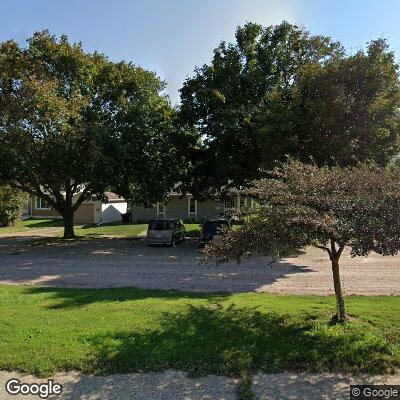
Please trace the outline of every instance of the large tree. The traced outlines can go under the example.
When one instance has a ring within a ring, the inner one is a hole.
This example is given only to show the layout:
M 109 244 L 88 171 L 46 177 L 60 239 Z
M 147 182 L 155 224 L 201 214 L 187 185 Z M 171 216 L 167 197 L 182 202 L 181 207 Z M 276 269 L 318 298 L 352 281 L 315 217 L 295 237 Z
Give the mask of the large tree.
M 64 238 L 74 237 L 73 214 L 85 200 L 102 196 L 107 188 L 114 188 L 131 200 L 144 204 L 148 204 L 163 198 L 178 178 L 181 165 L 188 147 L 187 136 L 177 127 L 175 111 L 171 108 L 166 97 L 162 95 L 165 85 L 155 74 L 125 62 L 112 62 L 102 54 L 85 52 L 80 44 L 70 44 L 64 35 L 58 40 L 46 31 L 35 33 L 28 41 L 28 45 L 22 49 L 14 40 L 0 44 L 0 147 L 2 151 L 0 162 L 0 178 L 12 186 L 43 199 L 63 217 L 65 229 Z
M 258 115 L 259 138 L 262 149 L 263 166 L 271 166 L 271 160 L 281 159 L 287 153 L 308 163 L 312 159 L 319 165 L 355 165 L 359 162 L 373 161 L 384 166 L 399 150 L 400 126 L 400 88 L 398 76 L 398 67 L 385 41 L 381 39 L 370 43 L 365 51 L 359 51 L 354 55 L 333 58 L 323 63 L 311 63 L 303 65 L 296 80 L 287 92 L 275 92 L 270 95 L 271 101 L 264 104 Z
M 260 176 L 261 161 L 268 155 L 268 149 L 263 156 L 264 147 L 260 140 L 260 125 L 258 119 L 260 109 L 271 108 L 276 96 L 284 96 L 289 93 L 297 80 L 302 66 L 310 64 L 321 64 L 344 53 L 340 45 L 323 36 L 314 36 L 296 26 L 284 22 L 280 25 L 265 27 L 251 22 L 236 30 L 236 43 L 227 44 L 223 41 L 215 50 L 211 63 L 195 70 L 194 76 L 186 80 L 181 90 L 181 102 L 180 113 L 182 120 L 199 131 L 203 140 L 203 145 L 195 155 L 194 160 L 195 167 L 189 183 L 192 191 L 202 195 L 207 195 L 207 189 L 212 192 L 228 185 L 238 187 Z
M 290 160 L 280 169 L 274 171 L 270 179 L 260 180 L 250 192 L 258 199 L 258 203 L 250 213 L 242 227 L 227 234 L 224 239 L 205 248 L 206 259 L 214 259 L 221 262 L 231 259 L 241 260 L 248 253 L 269 255 L 276 258 L 285 256 L 296 250 L 303 249 L 308 246 L 314 246 L 325 251 L 331 262 L 335 294 L 337 301 L 339 320 L 346 320 L 347 316 L 340 275 L 339 263 L 341 255 L 346 246 L 350 247 L 352 256 L 366 255 L 372 251 L 385 255 L 395 255 L 400 249 L 400 174 L 397 168 L 392 169 L 362 165 L 353 168 L 327 167 L 320 168 L 315 165 L 305 164 Z

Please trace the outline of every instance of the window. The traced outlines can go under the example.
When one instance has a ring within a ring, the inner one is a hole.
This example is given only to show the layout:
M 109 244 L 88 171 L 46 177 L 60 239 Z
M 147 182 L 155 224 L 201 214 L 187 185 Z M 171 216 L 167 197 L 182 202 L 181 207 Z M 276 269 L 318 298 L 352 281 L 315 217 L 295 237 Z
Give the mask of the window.
M 197 200 L 196 200 L 192 197 L 188 197 L 188 214 L 189 216 L 193 216 L 197 215 Z
M 165 218 L 166 210 L 166 205 L 162 203 L 157 203 L 157 218 Z
M 235 206 L 234 198 L 232 196 L 231 198 L 227 198 L 225 201 L 225 209 L 234 208 Z
M 170 222 L 166 221 L 161 221 L 153 220 L 149 222 L 148 230 L 162 231 L 166 230 L 170 230 L 171 228 Z
M 196 199 L 195 201 L 192 197 L 190 200 L 189 211 L 189 213 L 195 213 L 196 211 Z
M 240 196 L 240 202 L 239 200 L 240 205 L 240 209 L 246 208 L 247 206 L 247 198 L 243 196 Z
M 38 197 L 36 197 L 36 209 L 49 209 L 48 204 L 42 199 Z

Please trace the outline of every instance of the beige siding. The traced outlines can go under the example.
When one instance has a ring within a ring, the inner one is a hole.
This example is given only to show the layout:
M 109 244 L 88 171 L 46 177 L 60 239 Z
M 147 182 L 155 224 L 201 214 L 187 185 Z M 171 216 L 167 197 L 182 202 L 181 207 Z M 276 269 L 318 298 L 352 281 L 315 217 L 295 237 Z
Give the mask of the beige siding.
M 94 203 L 88 204 L 83 203 L 85 204 L 81 204 L 77 211 L 75 212 L 74 217 L 74 223 L 77 224 L 89 224 L 94 222 Z
M 157 218 L 157 212 L 156 207 L 153 207 L 147 208 L 137 205 L 132 205 L 132 213 L 133 221 L 138 222 L 146 222 L 152 219 Z
M 99 223 L 101 218 L 101 201 L 97 201 L 93 202 L 86 202 L 82 204 L 74 214 L 74 224 L 86 224 Z M 50 209 L 36 209 L 36 200 L 33 196 L 30 202 L 30 206 L 31 210 L 30 215 L 35 218 L 61 218 L 61 215 L 57 211 Z
M 170 199 L 166 205 L 166 212 L 165 217 L 168 218 L 181 218 L 179 219 L 195 218 L 196 215 L 192 214 L 189 215 L 188 204 L 188 197 L 179 198 L 179 196 L 175 196 Z M 224 211 L 224 203 L 219 201 L 207 200 L 208 201 L 197 202 L 197 217 L 198 220 L 202 220 L 206 217 L 214 217 L 218 215 L 223 215 Z M 157 208 L 155 207 L 146 208 L 136 205 L 132 205 L 133 220 L 146 222 L 157 217 Z
M 205 218 L 206 217 L 215 217 L 219 215 L 223 215 L 224 213 L 224 203 L 219 201 L 209 200 L 201 202 L 198 202 L 197 214 L 197 218 L 200 220 Z
M 62 217 L 60 215 L 57 211 L 49 209 L 40 209 L 32 208 L 31 212 L 31 216 L 37 218 L 58 218 Z

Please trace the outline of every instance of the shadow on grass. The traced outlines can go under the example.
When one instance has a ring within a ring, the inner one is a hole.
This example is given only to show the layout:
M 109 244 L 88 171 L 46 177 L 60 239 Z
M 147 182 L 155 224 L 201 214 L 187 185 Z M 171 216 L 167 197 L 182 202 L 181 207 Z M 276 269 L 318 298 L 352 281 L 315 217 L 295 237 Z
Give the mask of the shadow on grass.
M 37 287 L 30 287 L 23 291 L 26 294 L 51 294 L 51 299 L 56 300 L 54 304 L 47 305 L 46 308 L 51 309 L 68 309 L 78 307 L 83 307 L 87 305 L 105 302 L 122 302 L 126 301 L 150 299 L 155 300 L 159 299 L 176 300 L 188 299 L 186 300 L 205 299 L 214 302 L 220 302 L 229 298 L 231 294 L 225 293 L 209 293 L 211 294 L 188 292 L 184 292 L 177 290 L 159 290 L 123 288 L 109 289 L 71 289 L 44 287 L 39 286 Z
M 113 222 L 102 224 L 87 224 L 82 226 L 81 229 L 89 229 L 105 227 L 127 225 L 129 224 L 122 224 L 122 222 L 118 221 L 114 222 Z M 131 225 L 130 223 L 129 225 Z
M 171 368 L 187 371 L 193 375 L 218 374 L 238 376 L 247 371 L 256 370 L 267 372 L 274 372 L 288 370 L 371 372 L 385 372 L 398 363 L 393 355 L 389 343 L 367 325 L 357 322 L 341 325 L 330 326 L 326 323 L 318 322 L 304 316 L 296 318 L 271 312 L 263 314 L 255 309 L 243 309 L 232 306 L 225 308 L 215 303 L 208 306 L 189 306 L 185 312 L 163 314 L 159 329 L 142 332 L 133 332 L 126 330 L 116 333 L 102 333 L 87 339 L 95 351 L 93 356 L 95 373 L 124 373 L 138 371 L 160 371 Z
M 145 225 L 142 223 L 133 223 L 135 222 L 128 223 L 124 223 L 121 221 L 116 221 L 112 222 L 99 224 L 87 224 L 82 226 L 82 229 L 89 229 L 106 227 L 121 226 L 126 227 L 140 225 Z
M 56 219 L 52 220 L 38 220 L 30 219 L 28 224 L 25 225 L 24 228 L 33 229 L 51 227 L 62 227 L 63 225 L 63 221 L 61 220 Z
M 48 246 L 61 247 L 69 247 L 86 241 L 92 244 L 101 245 L 107 244 L 118 241 L 123 239 L 123 238 L 107 236 L 95 233 L 90 233 L 83 236 L 77 235 L 73 238 L 69 239 L 66 239 L 61 236 L 45 237 L 31 237 L 31 240 L 27 244 L 27 246 L 32 247 L 44 247 Z

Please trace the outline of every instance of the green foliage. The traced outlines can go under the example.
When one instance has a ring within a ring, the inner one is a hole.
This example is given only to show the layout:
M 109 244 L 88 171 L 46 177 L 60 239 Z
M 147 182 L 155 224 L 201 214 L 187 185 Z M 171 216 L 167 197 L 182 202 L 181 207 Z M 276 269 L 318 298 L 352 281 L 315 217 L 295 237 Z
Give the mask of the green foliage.
M 349 297 L 348 302 L 349 312 L 353 317 L 352 322 L 344 325 L 329 325 L 330 315 L 336 304 L 332 296 L 282 296 L 270 294 L 201 294 L 172 291 L 128 289 L 81 290 L 53 288 L 0 286 L 0 369 L 45 375 L 64 370 L 79 370 L 88 373 L 118 373 L 146 371 L 159 371 L 171 368 L 187 371 L 193 374 L 207 374 L 214 373 L 244 377 L 251 371 L 275 372 L 288 370 L 362 372 L 384 373 L 399 366 L 400 354 L 399 330 L 400 324 L 398 312 L 400 299 L 394 296 L 362 297 Z
M 24 193 L 22 191 L 16 190 L 8 186 L 0 186 L 0 227 L 6 227 L 14 225 L 18 222 L 21 217 L 24 210 L 27 206 L 28 202 L 28 196 Z
M 227 44 L 223 42 L 214 51 L 214 55 L 211 63 L 195 70 L 194 76 L 186 80 L 181 90 L 181 101 L 180 116 L 189 126 L 197 128 L 203 139 L 203 144 L 193 155 L 194 170 L 190 177 L 190 191 L 198 195 L 215 192 L 225 185 L 238 187 L 260 176 L 260 163 L 269 153 L 263 154 L 265 149 L 259 139 L 260 134 L 259 111 L 265 107 L 271 109 L 275 104 L 274 94 L 285 95 L 298 79 L 301 69 L 306 65 L 318 64 L 342 54 L 341 47 L 326 37 L 312 35 L 296 26 L 285 22 L 276 26 L 264 27 L 250 22 L 236 30 L 236 43 Z M 273 150 L 282 144 L 276 143 Z
M 252 383 L 251 378 L 247 373 L 242 376 L 242 377 L 239 383 L 237 393 L 237 400 L 251 400 L 255 399 L 255 394 L 252 389 Z
M 0 144 L 3 154 L 0 160 L 0 177 L 14 186 L 43 199 L 63 216 L 69 235 L 73 234 L 73 213 L 83 201 L 96 197 L 102 197 L 107 188 L 112 187 L 127 198 L 141 204 L 147 204 L 162 199 L 179 177 L 192 136 L 177 127 L 175 113 L 165 96 L 161 94 L 165 85 L 155 74 L 125 62 L 112 62 L 105 56 L 96 52 L 87 54 L 80 44 L 70 44 L 64 35 L 58 40 L 47 31 L 35 33 L 28 41 L 28 46 L 22 49 L 14 40 L 0 44 Z
M 243 227 L 229 232 L 221 241 L 215 242 L 205 248 L 204 252 L 206 261 L 214 258 L 217 262 L 224 262 L 235 258 L 238 262 L 249 252 L 264 254 L 274 257 L 280 257 L 310 245 L 326 250 L 332 265 L 333 280 L 338 309 L 337 322 L 343 322 L 348 319 L 340 279 L 339 260 L 345 246 L 350 246 L 352 256 L 366 255 L 372 251 L 385 255 L 393 255 L 400 251 L 400 177 L 398 169 L 375 167 L 362 164 L 353 168 L 325 167 L 303 164 L 298 161 L 289 160 L 280 170 L 275 171 L 274 178 L 262 180 L 256 184 L 251 193 L 259 199 L 259 203 L 245 220 Z
M 323 63 L 306 64 L 302 67 L 297 79 L 287 91 L 275 91 L 270 94 L 270 101 L 263 106 L 259 113 L 260 141 L 263 151 L 262 165 L 269 167 L 274 160 L 278 159 L 282 160 L 282 155 L 289 154 L 306 162 L 313 160 L 319 165 L 355 165 L 359 162 L 375 162 L 384 166 L 399 151 L 400 117 L 399 111 L 400 101 L 400 89 L 398 77 L 398 67 L 385 41 L 381 39 L 371 42 L 365 52 L 360 51 L 353 55 L 345 57 L 335 57 Z
M 394 154 L 399 152 L 399 126 L 400 90 L 398 76 L 398 67 L 385 41 L 381 39 L 371 42 L 366 51 L 359 51 L 353 55 L 346 55 L 342 47 L 327 37 L 313 36 L 297 27 L 285 22 L 277 26 L 263 27 L 251 22 L 237 29 L 235 43 L 222 43 L 215 50 L 211 63 L 195 70 L 194 76 L 186 80 L 181 90 L 181 101 L 180 116 L 185 123 L 197 129 L 203 139 L 202 146 L 192 153 L 194 168 L 188 183 L 190 190 L 198 196 L 210 195 L 226 186 L 239 187 L 249 185 L 252 180 L 260 178 L 266 169 L 274 168 L 276 161 L 283 162 L 287 154 L 304 162 L 315 162 L 319 165 L 355 165 L 359 162 L 372 161 L 384 166 Z
M 344 246 L 350 246 L 353 256 L 366 255 L 372 251 L 385 255 L 395 255 L 400 249 L 400 179 L 399 170 L 363 165 L 351 168 L 330 167 L 320 167 L 291 160 L 275 171 L 273 177 L 259 181 L 250 192 L 260 200 L 246 219 L 242 228 L 230 231 L 224 240 L 206 248 L 206 256 L 224 260 L 229 258 L 240 259 L 248 250 L 279 257 L 311 245 L 324 248 L 332 257 L 332 244 L 338 245 L 340 253 Z

